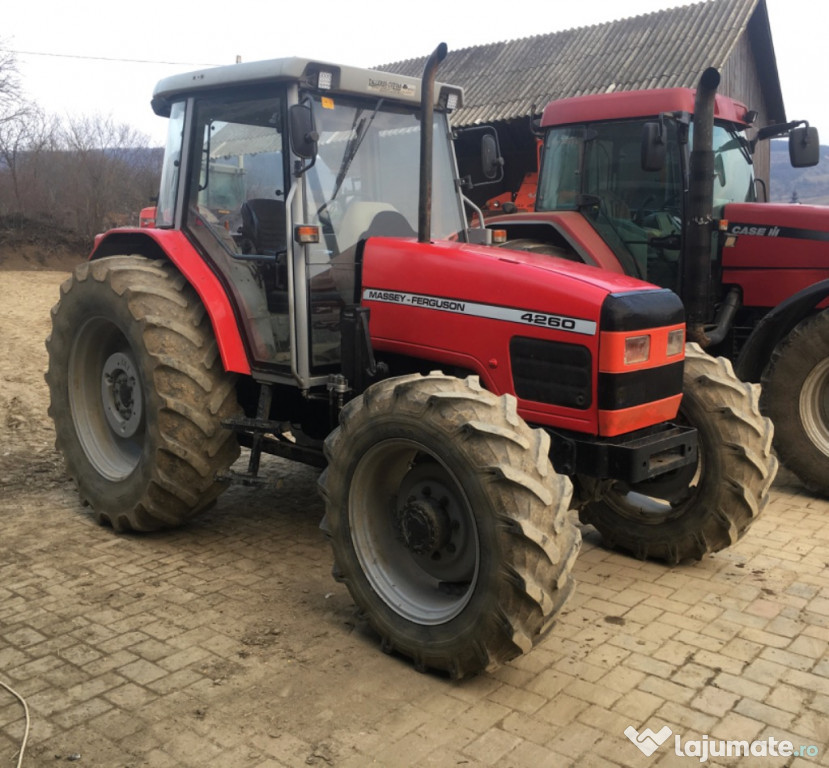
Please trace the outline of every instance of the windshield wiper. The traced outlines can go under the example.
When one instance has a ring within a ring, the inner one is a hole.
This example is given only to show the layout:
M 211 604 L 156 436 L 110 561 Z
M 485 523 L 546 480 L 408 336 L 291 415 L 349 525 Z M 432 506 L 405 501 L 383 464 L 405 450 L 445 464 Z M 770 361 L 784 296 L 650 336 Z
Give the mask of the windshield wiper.
M 363 110 L 359 110 L 355 115 L 352 131 L 352 136 L 345 150 L 342 162 L 336 178 L 333 192 L 329 200 L 320 208 L 321 213 L 336 197 L 347 175 L 349 168 L 357 154 L 364 139 L 368 134 L 370 127 L 385 99 L 380 99 L 368 119 L 361 117 Z

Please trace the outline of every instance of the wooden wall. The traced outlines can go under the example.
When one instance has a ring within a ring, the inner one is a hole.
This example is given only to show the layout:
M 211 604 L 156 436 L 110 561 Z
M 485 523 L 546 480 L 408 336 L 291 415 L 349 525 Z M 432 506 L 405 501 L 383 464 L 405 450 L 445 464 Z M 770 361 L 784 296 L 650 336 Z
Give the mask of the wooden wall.
M 768 106 L 764 97 L 755 53 L 749 33 L 744 32 L 731 54 L 721 74 L 720 92 L 745 104 L 750 109 L 755 110 L 760 114 L 754 125 L 759 128 L 785 119 L 785 115 L 770 115 Z M 766 141 L 758 144 L 754 157 L 756 177 L 763 180 L 769 186 L 770 166 L 770 143 Z M 754 133 L 749 131 L 750 137 Z

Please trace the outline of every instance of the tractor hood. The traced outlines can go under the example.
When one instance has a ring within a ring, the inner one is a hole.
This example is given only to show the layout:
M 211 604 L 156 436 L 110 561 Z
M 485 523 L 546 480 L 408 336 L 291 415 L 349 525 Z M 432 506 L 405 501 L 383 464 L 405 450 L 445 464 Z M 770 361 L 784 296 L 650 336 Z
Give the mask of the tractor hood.
M 669 331 L 684 329 L 684 310 L 677 295 L 633 278 L 539 254 L 451 242 L 417 243 L 410 239 L 371 238 L 364 243 L 360 302 L 370 310 L 369 331 L 374 349 L 439 364 L 446 371 L 477 373 L 490 391 L 517 393 L 520 414 L 532 423 L 555 423 L 581 432 L 610 433 L 598 422 L 602 411 L 596 381 L 603 364 L 602 352 L 626 334 L 642 335 L 650 329 L 655 348 L 663 349 Z M 664 389 L 664 414 L 648 403 L 646 416 L 631 408 L 644 422 L 614 426 L 627 431 L 674 417 L 681 390 L 681 351 L 676 359 L 659 363 L 675 363 Z M 543 388 L 557 391 L 549 396 L 523 395 L 518 379 L 529 370 Z M 590 404 L 600 402 L 599 412 Z M 653 358 L 642 366 L 655 365 Z
M 813 234 L 816 239 L 829 233 L 829 207 L 823 206 L 765 203 L 733 203 L 725 206 L 723 218 L 727 221 L 729 233 L 744 234 L 752 234 L 757 236 L 808 237 Z M 760 228 L 775 229 L 775 232 L 758 232 Z
M 587 265 L 529 252 L 450 242 L 441 242 L 413 245 L 409 239 L 372 238 L 366 243 L 363 258 L 363 301 L 367 290 L 376 289 L 433 295 L 454 300 L 485 303 L 542 312 L 567 311 L 580 317 L 597 319 L 606 296 L 610 294 L 663 290 L 640 280 Z
M 723 250 L 723 268 L 776 268 L 790 270 L 829 270 L 829 208 L 821 206 L 757 203 L 737 203 L 725 205 L 720 230 L 726 234 Z

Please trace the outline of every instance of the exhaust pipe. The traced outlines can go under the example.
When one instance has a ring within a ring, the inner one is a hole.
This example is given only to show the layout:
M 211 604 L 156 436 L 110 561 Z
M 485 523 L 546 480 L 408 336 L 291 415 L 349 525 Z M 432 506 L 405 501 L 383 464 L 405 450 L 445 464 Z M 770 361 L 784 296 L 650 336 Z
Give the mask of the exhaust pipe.
M 715 97 L 720 81 L 720 73 L 714 68 L 708 68 L 702 73 L 696 93 L 693 122 L 693 147 L 690 157 L 689 180 L 689 206 L 687 214 L 685 239 L 686 247 L 682 273 L 682 296 L 686 311 L 686 321 L 688 340 L 697 342 L 704 348 L 712 343 L 705 333 L 704 326 L 708 318 L 710 302 L 711 254 L 713 227 L 713 195 L 714 163 L 713 138 Z
M 421 112 L 422 120 L 420 142 L 420 179 L 418 209 L 418 242 L 426 243 L 431 241 L 432 164 L 433 148 L 433 131 L 434 89 L 438 65 L 446 58 L 448 49 L 446 43 L 440 43 L 427 60 L 422 78 L 421 91 Z

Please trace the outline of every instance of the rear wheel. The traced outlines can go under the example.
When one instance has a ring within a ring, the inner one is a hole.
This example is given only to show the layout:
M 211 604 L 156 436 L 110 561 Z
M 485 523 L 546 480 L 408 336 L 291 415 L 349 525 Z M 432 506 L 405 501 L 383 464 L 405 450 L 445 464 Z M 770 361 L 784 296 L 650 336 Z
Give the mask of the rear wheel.
M 777 462 L 771 452 L 773 424 L 759 412 L 759 387 L 739 381 L 728 360 L 709 356 L 697 344 L 688 344 L 686 350 L 683 397 L 678 420 L 698 429 L 699 455 L 695 465 L 634 485 L 617 482 L 604 492 L 599 500 L 588 504 L 581 510 L 581 521 L 592 525 L 600 532 L 607 546 L 620 548 L 642 559 L 651 558 L 674 564 L 687 559 L 698 559 L 734 544 L 746 531 L 768 502 L 770 486 L 776 474 Z
M 379 382 L 344 408 L 339 426 L 326 441 L 327 468 L 319 482 L 326 504 L 326 525 L 333 548 L 336 574 L 345 582 L 357 606 L 381 638 L 384 649 L 410 656 L 418 667 L 443 670 L 458 678 L 494 667 L 527 651 L 544 635 L 574 587 L 570 573 L 580 542 L 578 530 L 566 517 L 572 489 L 568 478 L 555 474 L 548 459 L 549 437 L 543 431 L 530 429 L 516 414 L 514 397 L 499 398 L 481 388 L 475 376 L 464 381 L 440 374 L 408 376 Z
M 775 423 L 775 447 L 784 465 L 798 476 L 806 486 L 824 495 L 829 495 L 829 386 L 829 311 L 824 311 L 802 321 L 775 349 L 762 377 L 761 408 Z
M 50 392 L 49 413 L 55 423 L 56 442 L 84 503 L 91 505 L 96 521 L 110 524 L 117 530 L 149 530 L 180 525 L 213 502 L 224 487 L 216 475 L 229 467 L 240 453 L 234 435 L 221 427 L 221 420 L 237 413 L 233 376 L 224 372 L 206 311 L 191 287 L 172 265 L 135 256 L 116 256 L 80 265 L 62 287 L 60 302 L 52 309 L 52 332 L 46 343 L 50 361 L 46 377 Z

